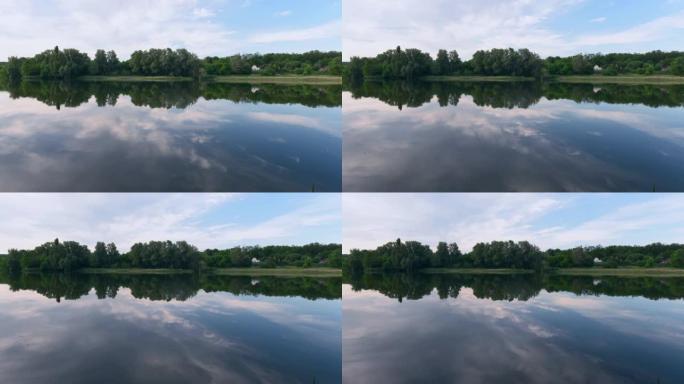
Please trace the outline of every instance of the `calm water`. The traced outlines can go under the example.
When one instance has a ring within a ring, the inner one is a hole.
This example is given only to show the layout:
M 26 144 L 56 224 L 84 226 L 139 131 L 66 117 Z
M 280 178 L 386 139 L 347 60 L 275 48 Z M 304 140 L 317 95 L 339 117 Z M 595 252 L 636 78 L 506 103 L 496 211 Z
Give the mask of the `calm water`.
M 559 84 L 540 84 L 532 82 L 502 83 L 367 83 L 350 87 L 343 94 L 343 187 L 345 191 L 481 191 L 490 192 L 513 191 L 684 191 L 684 86 Z
M 398 383 L 421 382 L 469 383 L 684 383 L 684 278 L 626 278 L 436 275 L 421 276 L 391 275 L 360 277 L 343 286 L 343 383 Z
M 32 82 L 0 88 L 0 191 L 36 192 L 105 191 L 341 191 L 341 86 L 297 85 L 200 84 L 189 82 L 167 83 L 49 83 Z
M 219 277 L 165 276 L 99 276 L 71 277 L 53 275 L 0 279 L 0 383 L 252 383 L 335 383 L 341 381 L 341 326 L 340 279 Z

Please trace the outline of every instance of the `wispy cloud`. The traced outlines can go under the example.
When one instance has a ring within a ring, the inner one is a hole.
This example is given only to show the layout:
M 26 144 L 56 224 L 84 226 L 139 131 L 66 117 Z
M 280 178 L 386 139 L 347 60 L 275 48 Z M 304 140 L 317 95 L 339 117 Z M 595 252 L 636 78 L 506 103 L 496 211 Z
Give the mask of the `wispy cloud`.
M 235 245 L 266 244 L 298 244 L 316 241 L 327 242 L 339 242 L 340 210 L 339 198 L 333 195 L 223 194 L 6 194 L 0 201 L 0 209 L 5 219 L 0 222 L 0 253 L 10 248 L 30 248 L 55 238 L 74 240 L 93 246 L 97 241 L 115 241 L 120 248 L 127 250 L 134 242 L 156 240 L 186 240 L 202 248 L 225 247 Z M 271 205 L 273 214 L 253 216 L 257 208 L 266 204 Z
M 341 23 L 338 21 L 334 21 L 308 28 L 286 30 L 274 32 L 259 33 L 251 36 L 249 39 L 250 42 L 259 44 L 279 42 L 291 42 L 313 40 L 332 38 L 340 34 Z
M 278 16 L 283 17 L 291 16 L 293 12 L 290 10 L 285 10 L 283 11 L 281 11 L 275 14 Z
M 343 243 L 345 250 L 356 248 L 372 248 L 397 238 L 418 240 L 435 247 L 438 241 L 456 241 L 462 249 L 468 250 L 478 242 L 498 240 L 529 240 L 543 248 L 570 247 L 581 245 L 644 244 L 655 242 L 676 242 L 682 240 L 684 221 L 684 197 L 676 195 L 655 195 L 647 199 L 638 195 L 621 202 L 613 212 L 592 214 L 591 199 L 618 199 L 619 195 L 604 194 L 596 196 L 587 196 L 579 194 L 512 194 L 343 194 Z M 576 217 L 578 212 L 587 217 L 578 221 Z M 549 224 L 549 218 L 555 218 L 554 224 Z
M 603 16 L 588 20 L 594 24 L 601 24 L 602 30 L 587 32 L 568 31 L 558 20 L 566 20 L 580 17 L 574 11 L 600 2 L 592 0 L 488 0 L 476 1 L 431 0 L 427 3 L 422 0 L 405 0 L 400 3 L 387 1 L 345 0 L 343 4 L 343 50 L 345 58 L 352 56 L 372 56 L 382 51 L 396 46 L 420 48 L 433 54 L 440 48 L 457 49 L 463 58 L 468 58 L 477 50 L 498 47 L 529 48 L 545 56 L 587 52 L 623 50 L 674 49 L 684 43 L 681 32 L 684 15 L 679 11 L 665 14 L 639 25 L 611 24 L 612 19 Z M 634 12 L 638 12 L 638 5 L 632 5 Z M 635 43 L 649 43 L 636 48 Z M 677 5 L 670 1 L 669 7 Z M 577 19 L 577 24 L 586 20 Z

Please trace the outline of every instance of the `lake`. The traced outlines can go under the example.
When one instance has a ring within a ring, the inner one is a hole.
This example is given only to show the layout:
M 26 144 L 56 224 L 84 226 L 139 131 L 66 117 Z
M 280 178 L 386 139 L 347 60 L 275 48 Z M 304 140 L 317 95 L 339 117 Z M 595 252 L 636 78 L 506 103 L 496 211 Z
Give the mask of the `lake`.
M 341 85 L 317 85 L 231 84 L 184 82 L 161 83 L 81 82 L 24 82 L 0 87 L 0 191 L 25 192 L 157 192 L 310 191 L 337 192 L 341 191 Z
M 610 85 L 521 82 L 462 83 L 456 82 L 367 82 L 360 84 L 347 84 L 343 97 L 343 190 L 353 192 L 514 192 L 609 191 L 620 192 L 684 191 L 684 85 Z
M 0 278 L 0 382 L 7 383 L 227 383 L 335 383 L 341 380 L 341 278 L 292 278 L 224 276 L 160 275 L 54 275 L 29 275 Z
M 684 383 L 684 278 L 643 278 L 513 275 L 395 275 L 363 275 L 348 279 L 343 286 L 343 383 L 411 382 L 474 383 Z

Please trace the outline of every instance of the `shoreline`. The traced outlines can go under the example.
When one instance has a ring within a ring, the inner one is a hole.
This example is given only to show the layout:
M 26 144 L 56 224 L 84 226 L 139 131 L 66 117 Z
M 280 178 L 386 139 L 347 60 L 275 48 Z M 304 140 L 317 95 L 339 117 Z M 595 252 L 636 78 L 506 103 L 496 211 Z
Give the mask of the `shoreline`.
M 578 276 L 605 276 L 628 277 L 684 277 L 684 269 L 672 268 L 651 268 L 629 267 L 608 268 L 597 267 L 593 268 L 566 268 L 550 269 L 539 273 L 545 275 Z M 418 273 L 433 274 L 496 275 L 510 275 L 535 274 L 535 270 L 525 269 L 495 268 L 488 269 L 486 268 L 425 268 L 417 271 Z
M 334 76 L 306 76 L 290 75 L 270 76 L 248 75 L 237 75 L 235 76 L 209 76 L 199 80 L 188 77 L 162 76 L 83 76 L 74 79 L 78 81 L 89 82 L 195 82 L 195 81 L 207 83 L 224 83 L 228 84 L 235 83 L 266 84 L 291 84 L 295 85 L 300 84 L 323 85 L 342 85 L 342 77 Z M 26 78 L 31 81 L 40 79 Z
M 433 82 L 533 82 L 537 81 L 551 83 L 574 83 L 607 84 L 642 85 L 675 85 L 680 84 L 684 85 L 684 76 L 662 75 L 643 76 L 641 75 L 622 75 L 614 76 L 592 75 L 549 76 L 539 79 L 530 77 L 512 76 L 479 76 L 452 75 L 448 76 L 428 76 L 420 77 L 418 81 Z M 364 79 L 364 81 L 374 82 L 393 81 L 408 81 L 403 79 L 385 79 L 373 77 Z
M 210 275 L 243 276 L 247 275 L 252 276 L 271 276 L 314 277 L 342 277 L 342 270 L 333 268 L 311 268 L 284 267 L 280 268 L 227 268 L 205 269 L 199 273 Z M 85 274 L 119 274 L 142 275 L 166 275 L 189 274 L 195 273 L 195 271 L 186 269 L 155 269 L 133 268 L 86 268 L 75 271 L 76 273 Z

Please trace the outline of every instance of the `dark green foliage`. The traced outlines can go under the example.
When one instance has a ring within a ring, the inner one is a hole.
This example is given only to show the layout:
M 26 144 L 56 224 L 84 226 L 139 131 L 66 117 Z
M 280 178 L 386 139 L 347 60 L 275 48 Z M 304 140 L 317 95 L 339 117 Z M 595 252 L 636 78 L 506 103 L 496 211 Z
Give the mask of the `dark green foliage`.
M 415 241 L 402 242 L 399 238 L 395 242 L 391 242 L 381 246 L 374 250 L 352 250 L 347 263 L 346 268 L 356 272 L 367 270 L 406 271 L 413 271 L 429 267 L 451 267 L 462 257 L 455 243 L 448 247 L 445 243 L 438 248 L 438 257 L 433 253 L 428 246 Z
M 679 76 L 684 76 L 684 53 L 676 51 L 671 52 L 654 51 L 650 52 L 629 54 L 625 53 L 578 55 L 563 58 L 559 57 L 550 57 L 545 60 L 545 68 L 549 75 L 590 75 L 596 73 L 600 73 L 607 76 L 624 75 L 638 75 L 669 74 Z
M 200 252 L 193 246 L 184 241 L 170 242 L 172 241 L 152 241 L 148 243 L 137 243 L 132 246 L 130 251 L 126 254 L 120 264 L 122 266 L 136 268 L 158 268 L 189 269 L 198 270 L 200 267 Z
M 356 80 L 365 78 L 404 79 L 410 80 L 429 75 L 456 75 L 460 74 L 479 75 L 542 77 L 543 62 L 538 55 L 526 49 L 515 50 L 511 49 L 496 49 L 476 52 L 470 61 L 463 63 L 456 51 L 439 50 L 437 57 L 434 61 L 429 54 L 416 49 L 409 49 L 403 50 L 399 47 L 387 51 L 378 55 L 374 58 L 366 58 L 352 57 L 345 74 L 349 79 Z
M 236 247 L 224 250 L 213 249 L 199 252 L 196 247 L 184 241 L 154 241 L 134 244 L 128 253 L 120 254 L 115 244 L 98 242 L 92 254 L 87 247 L 71 241 L 61 243 L 56 239 L 54 242 L 46 243 L 32 250 L 10 250 L 7 256 L 0 257 L 0 269 L 15 273 L 35 270 L 50 271 L 71 271 L 86 267 L 97 268 L 187 269 L 198 270 L 205 268 L 221 268 L 258 266 L 267 267 L 295 266 L 300 267 L 333 267 L 338 268 L 342 266 L 341 248 L 340 244 L 323 244 L 315 243 L 299 246 Z
M 208 268 L 248 267 L 253 265 L 263 267 L 295 266 L 300 267 L 341 267 L 341 248 L 339 244 L 325 244 L 313 243 L 301 246 L 277 246 L 255 247 L 236 247 L 225 250 L 206 250 L 203 254 L 203 259 Z
M 536 246 L 527 241 L 496 241 L 476 244 L 470 253 L 461 254 L 457 244 L 440 242 L 434 252 L 427 246 L 414 241 L 403 243 L 399 240 L 379 247 L 374 250 L 363 250 L 353 249 L 344 260 L 344 270 L 355 274 L 377 270 L 392 271 L 412 271 L 424 268 L 471 268 L 494 269 L 516 269 L 540 271 L 545 268 L 571 268 L 601 266 L 606 267 L 668 267 L 684 268 L 684 245 L 678 244 L 667 245 L 658 243 L 642 246 L 576 247 L 568 250 L 552 249 L 543 252 Z
M 256 73 L 267 75 L 297 74 L 302 75 L 340 75 L 342 71 L 341 52 L 327 52 L 313 51 L 300 54 L 264 54 L 236 55 L 222 58 L 209 56 L 202 61 L 194 54 L 185 49 L 153 49 L 135 51 L 127 62 L 121 62 L 114 51 L 97 50 L 92 62 L 87 54 L 74 49 L 60 50 L 56 47 L 30 58 L 21 58 L 11 57 L 6 66 L 2 66 L 1 73 L 11 81 L 17 81 L 23 77 L 38 77 L 44 79 L 69 79 L 87 75 L 129 75 L 152 76 L 174 76 L 200 78 L 206 75 L 245 75 Z
M 415 50 L 402 51 L 398 48 L 384 52 L 373 58 L 352 57 L 345 71 L 345 77 L 355 81 L 365 78 L 410 79 L 422 76 L 435 75 L 516 76 L 541 78 L 545 75 L 591 75 L 597 73 L 609 76 L 633 74 L 640 75 L 669 74 L 684 77 L 684 52 L 668 52 L 656 51 L 640 54 L 580 54 L 569 57 L 550 57 L 543 59 L 528 49 L 494 49 L 477 51 L 469 61 L 462 63 L 456 51 L 439 50 L 434 62 L 428 54 Z
M 541 77 L 542 74 L 543 62 L 538 55 L 527 49 L 514 50 L 511 48 L 506 49 L 493 49 L 489 51 L 478 51 L 474 54 L 472 59 L 466 63 L 466 70 L 469 74 L 491 76 L 513 76 L 536 77 Z
M 57 239 L 52 242 L 46 243 L 31 250 L 19 250 L 13 249 L 9 250 L 8 261 L 8 269 L 12 272 L 17 272 L 21 270 L 65 271 L 71 271 L 88 266 L 90 254 L 88 247 L 72 241 L 61 242 Z
M 68 49 L 60 50 L 57 46 L 54 49 L 45 51 L 31 58 L 25 59 L 21 59 L 21 77 L 38 77 L 46 79 L 69 79 L 88 74 L 90 65 L 90 60 L 87 54 L 82 53 L 75 49 Z
M 341 75 L 341 53 L 333 51 L 327 52 L 311 51 L 299 54 L 273 53 L 263 55 L 259 54 L 235 55 L 228 57 L 208 57 L 204 59 L 203 66 L 207 75 L 248 75 L 254 73 L 270 76 L 287 74 L 310 75 Z
M 145 51 L 135 51 L 127 63 L 130 73 L 134 75 L 151 76 L 173 76 L 200 77 L 201 62 L 197 56 L 184 49 L 172 50 L 169 48 L 165 49 L 152 49 Z

